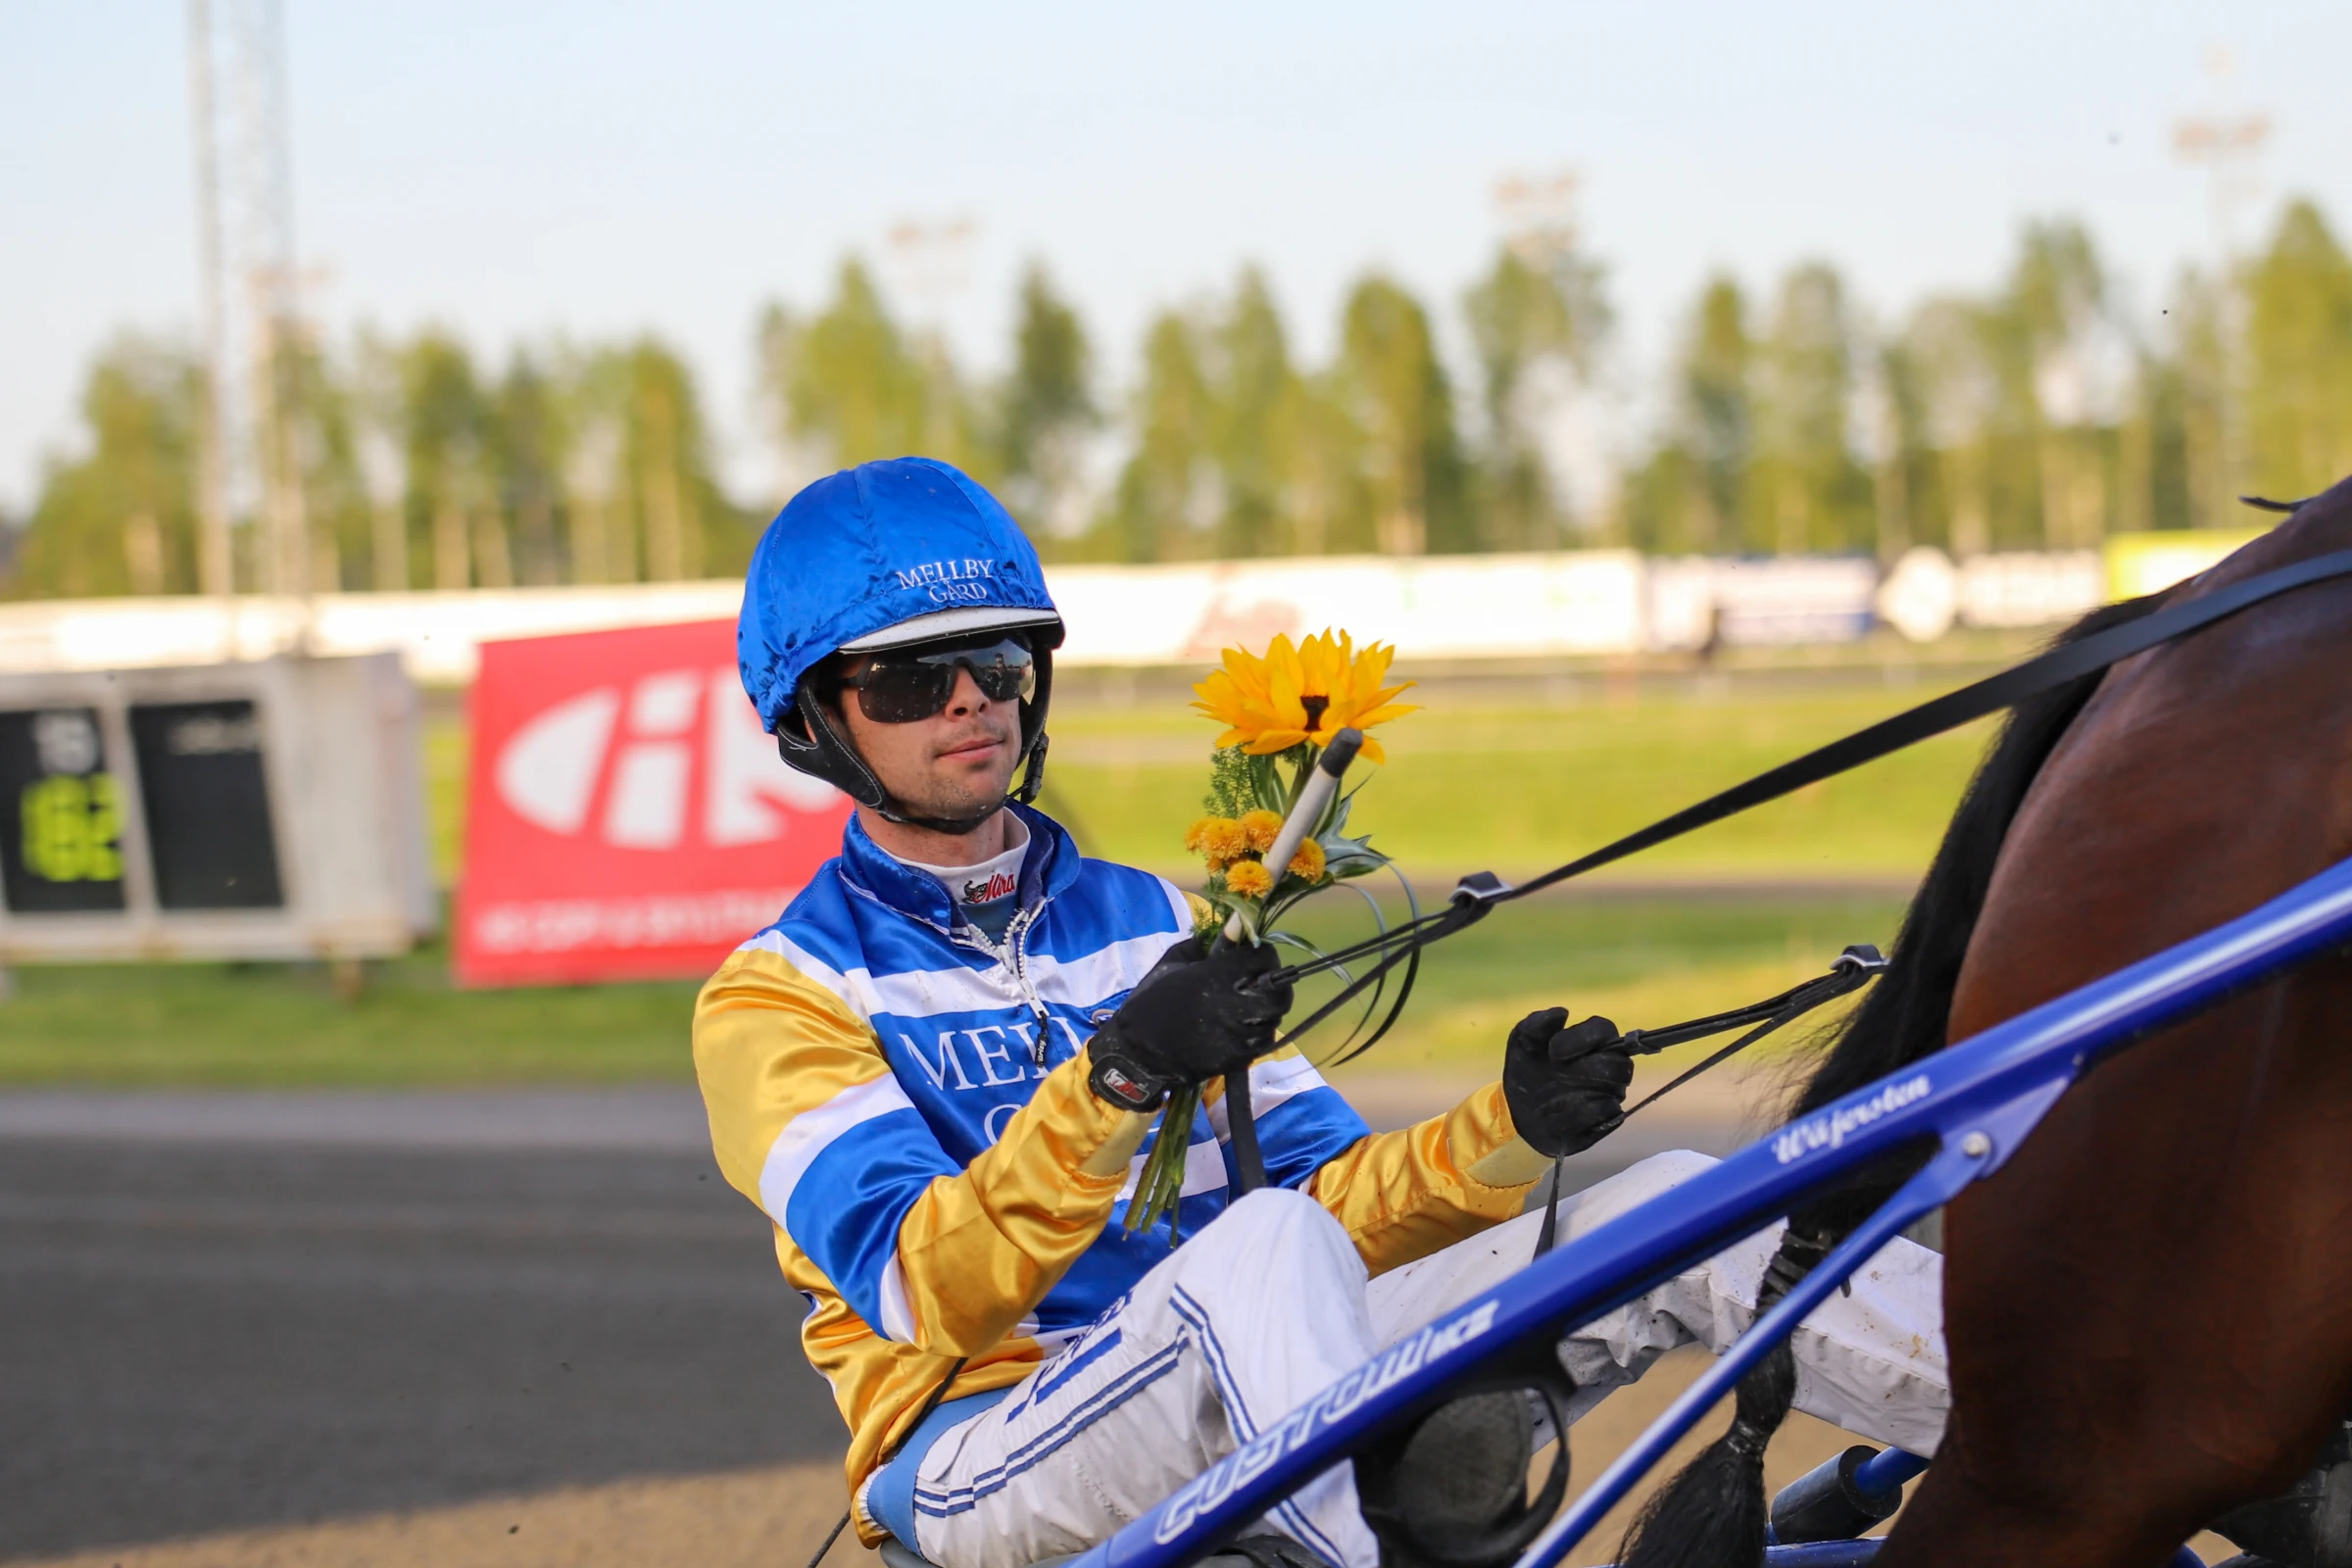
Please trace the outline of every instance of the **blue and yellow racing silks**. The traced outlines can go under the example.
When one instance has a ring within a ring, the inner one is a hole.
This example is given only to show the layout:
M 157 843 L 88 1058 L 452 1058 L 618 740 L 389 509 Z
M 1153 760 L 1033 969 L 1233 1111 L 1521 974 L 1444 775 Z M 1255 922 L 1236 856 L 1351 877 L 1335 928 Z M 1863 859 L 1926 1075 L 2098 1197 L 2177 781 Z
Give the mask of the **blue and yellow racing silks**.
M 1147 1151 L 1116 1159 L 1135 1120 L 1088 1091 L 1084 1044 L 1170 945 L 1194 928 L 1202 907 L 1161 877 L 1080 857 L 1071 838 L 1043 814 L 1014 806 L 1030 835 L 1016 913 L 1001 944 L 956 921 L 946 890 L 877 848 L 853 818 L 843 848 L 772 926 L 736 951 L 700 993 L 694 1023 L 694 1054 L 721 1171 L 770 1217 L 783 1274 L 809 1301 L 803 1348 L 831 1384 L 852 1435 L 847 1469 L 855 1489 L 909 1422 L 954 1356 L 968 1357 L 951 1397 L 1007 1386 L 1103 1311 L 1170 1250 L 1168 1224 L 1132 1234 L 1118 1221 Z M 1307 1062 L 1284 1055 L 1251 1068 L 1252 1093 L 1269 1180 L 1309 1192 L 1343 1222 L 1373 1272 L 1418 1257 L 1517 1212 L 1539 1163 L 1503 1155 L 1517 1145 L 1497 1084 L 1480 1091 L 1447 1115 L 1378 1138 Z M 1219 1087 L 1212 1084 L 1190 1131 L 1180 1228 L 1191 1235 L 1222 1212 L 1233 1177 Z

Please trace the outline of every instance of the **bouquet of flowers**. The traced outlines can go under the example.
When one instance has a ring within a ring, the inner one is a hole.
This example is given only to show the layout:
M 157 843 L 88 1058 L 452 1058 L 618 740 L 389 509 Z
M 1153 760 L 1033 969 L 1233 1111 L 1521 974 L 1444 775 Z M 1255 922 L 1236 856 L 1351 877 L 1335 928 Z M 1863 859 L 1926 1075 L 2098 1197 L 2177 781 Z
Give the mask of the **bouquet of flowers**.
M 1389 858 L 1347 831 L 1358 785 L 1334 798 L 1284 867 L 1269 866 L 1264 859 L 1328 743 L 1344 728 L 1365 730 L 1418 710 L 1392 702 L 1412 684 L 1384 685 L 1395 649 L 1377 642 L 1358 652 L 1348 632 L 1326 630 L 1295 644 L 1278 634 L 1261 658 L 1241 649 L 1225 649 L 1221 666 L 1197 686 L 1195 708 L 1227 727 L 1215 743 L 1204 813 L 1186 830 L 1185 848 L 1203 858 L 1208 875 L 1202 896 L 1215 911 L 1210 936 L 1238 914 L 1249 939 L 1305 944 L 1274 929 L 1279 916 L 1300 901 L 1344 879 L 1359 877 L 1389 866 Z M 1148 1228 L 1179 1201 L 1198 1090 L 1172 1094 L 1126 1217 L 1129 1229 Z M 1371 763 L 1385 762 L 1384 749 L 1367 735 L 1358 756 Z

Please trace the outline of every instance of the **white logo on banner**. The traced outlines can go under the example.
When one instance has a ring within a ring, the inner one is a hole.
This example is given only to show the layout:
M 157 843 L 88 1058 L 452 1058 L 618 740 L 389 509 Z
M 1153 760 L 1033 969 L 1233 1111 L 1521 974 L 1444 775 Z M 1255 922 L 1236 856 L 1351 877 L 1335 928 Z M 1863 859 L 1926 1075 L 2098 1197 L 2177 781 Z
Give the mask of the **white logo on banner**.
M 511 737 L 497 759 L 494 775 L 500 798 L 522 818 L 560 836 L 583 833 L 605 783 L 597 837 L 615 847 L 652 850 L 675 849 L 687 840 L 697 739 L 702 749 L 701 841 L 718 847 L 770 842 L 784 837 L 792 814 L 824 811 L 839 799 L 832 787 L 786 767 L 740 691 L 733 669 L 665 671 L 643 677 L 627 688 L 603 687 L 566 699 L 532 717 Z

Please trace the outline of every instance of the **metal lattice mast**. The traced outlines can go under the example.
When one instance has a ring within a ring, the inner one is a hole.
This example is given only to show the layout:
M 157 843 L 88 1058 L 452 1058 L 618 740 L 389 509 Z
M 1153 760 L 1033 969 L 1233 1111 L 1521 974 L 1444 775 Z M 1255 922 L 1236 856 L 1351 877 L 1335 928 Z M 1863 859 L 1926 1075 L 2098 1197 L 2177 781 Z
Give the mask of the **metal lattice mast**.
M 2211 527 L 2229 510 L 2228 499 L 2250 482 L 2241 398 L 2248 312 L 2238 245 L 2238 213 L 2260 193 L 2259 158 L 2273 128 L 2269 116 L 2260 113 L 2217 114 L 2180 119 L 2175 127 L 2175 153 L 2182 162 L 2208 169 L 2222 344 L 2218 382 L 2212 390 L 2218 408 L 2219 443 L 2217 483 L 2191 501 L 2205 512 L 2197 520 Z M 2207 52 L 2206 68 L 2219 90 L 2236 74 L 2234 53 L 2218 47 Z
M 198 413 L 197 578 L 201 593 L 224 597 L 234 593 L 226 435 L 229 390 L 225 363 L 223 281 L 213 30 L 208 0 L 188 0 L 189 69 L 197 209 L 202 392 Z
M 197 120 L 200 247 L 204 251 L 206 333 L 219 451 L 218 522 L 209 532 L 207 569 L 225 593 L 231 580 L 230 521 L 241 515 L 258 525 L 249 567 L 265 592 L 305 596 L 311 587 L 307 511 L 302 482 L 301 336 L 294 237 L 282 11 L 278 0 L 190 0 L 192 96 Z
M 278 0 L 229 0 L 233 53 L 237 63 L 235 115 L 238 134 L 235 172 L 241 261 L 251 301 L 255 442 L 264 526 L 264 582 L 275 594 L 305 594 L 309 590 L 307 509 L 304 503 L 299 436 L 300 340 L 281 7 Z

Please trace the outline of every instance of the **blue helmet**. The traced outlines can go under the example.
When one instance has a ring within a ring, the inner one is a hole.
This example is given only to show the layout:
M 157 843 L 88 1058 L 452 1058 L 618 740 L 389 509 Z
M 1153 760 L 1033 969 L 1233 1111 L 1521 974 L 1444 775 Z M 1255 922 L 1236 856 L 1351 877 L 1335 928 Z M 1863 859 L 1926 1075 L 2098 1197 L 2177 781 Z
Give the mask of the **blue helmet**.
M 1034 550 L 1011 515 L 986 490 L 948 463 L 906 458 L 867 463 L 812 483 L 792 499 L 766 528 L 749 566 L 737 636 L 739 670 L 747 693 L 789 766 L 828 781 L 890 818 L 960 832 L 969 826 L 904 816 L 817 699 L 809 677 L 833 654 L 962 640 L 990 631 L 1025 630 L 1038 663 L 1039 689 L 1022 710 L 1023 802 L 1042 786 L 1052 648 L 1060 644 L 1063 629 Z

